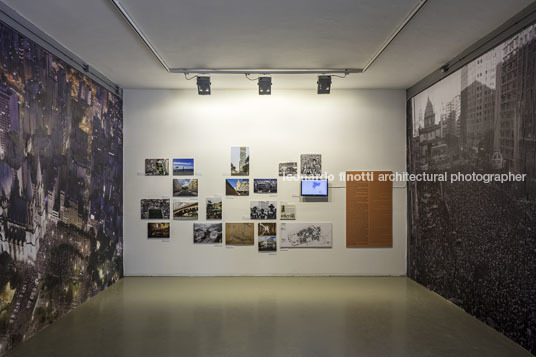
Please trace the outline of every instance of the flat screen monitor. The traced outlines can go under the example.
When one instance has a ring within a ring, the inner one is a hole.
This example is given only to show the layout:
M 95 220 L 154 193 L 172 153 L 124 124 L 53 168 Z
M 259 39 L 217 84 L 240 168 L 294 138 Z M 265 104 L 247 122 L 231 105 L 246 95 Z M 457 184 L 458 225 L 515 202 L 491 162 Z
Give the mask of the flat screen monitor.
M 328 196 L 328 180 L 301 180 L 301 196 Z

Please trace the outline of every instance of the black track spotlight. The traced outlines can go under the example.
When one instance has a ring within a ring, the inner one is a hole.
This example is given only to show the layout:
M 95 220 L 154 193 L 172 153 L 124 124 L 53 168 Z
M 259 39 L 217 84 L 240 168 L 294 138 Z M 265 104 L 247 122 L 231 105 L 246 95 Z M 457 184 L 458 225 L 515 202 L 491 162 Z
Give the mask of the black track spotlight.
M 198 94 L 201 95 L 210 95 L 211 93 L 211 86 L 210 77 L 208 76 L 198 76 L 197 79 Z
M 332 76 L 328 75 L 321 75 L 318 77 L 317 86 L 317 93 L 320 94 L 330 94 L 331 85 L 332 81 Z
M 259 77 L 258 79 L 259 95 L 271 95 L 271 88 L 272 84 L 271 77 Z

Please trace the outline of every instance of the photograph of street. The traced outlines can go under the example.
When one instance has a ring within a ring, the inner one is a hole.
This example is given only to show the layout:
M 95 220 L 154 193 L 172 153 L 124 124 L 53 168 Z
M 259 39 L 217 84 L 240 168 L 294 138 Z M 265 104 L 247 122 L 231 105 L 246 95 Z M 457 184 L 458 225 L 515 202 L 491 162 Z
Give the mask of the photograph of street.
M 173 196 L 176 197 L 194 196 L 198 196 L 198 179 L 173 179 Z

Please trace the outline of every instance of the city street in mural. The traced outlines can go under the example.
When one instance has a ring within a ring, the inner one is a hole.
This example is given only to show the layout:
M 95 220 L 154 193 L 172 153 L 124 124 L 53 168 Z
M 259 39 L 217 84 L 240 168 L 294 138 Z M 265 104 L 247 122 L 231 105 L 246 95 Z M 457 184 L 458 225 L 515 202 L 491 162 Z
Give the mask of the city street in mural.
M 536 74 L 536 30 L 532 25 L 411 99 L 411 114 L 408 120 L 408 169 L 414 173 L 518 173 L 527 175 L 524 182 L 491 183 L 477 182 L 414 182 L 409 184 L 411 231 L 408 250 L 409 258 L 408 275 L 461 307 L 536 354 Z
M 6 26 L 0 25 L 0 307 L 0 355 L 20 342 L 33 336 L 36 332 L 84 301 L 118 280 L 122 273 L 122 101 L 74 69 Z

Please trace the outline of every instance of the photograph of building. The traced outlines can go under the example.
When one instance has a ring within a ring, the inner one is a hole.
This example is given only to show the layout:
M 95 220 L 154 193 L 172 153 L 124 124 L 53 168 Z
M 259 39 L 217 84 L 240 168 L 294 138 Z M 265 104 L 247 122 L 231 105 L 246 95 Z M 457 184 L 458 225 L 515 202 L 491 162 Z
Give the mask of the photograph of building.
M 208 224 L 202 223 L 194 223 L 193 228 L 194 244 L 213 244 L 222 243 L 222 223 L 212 223 Z
M 217 220 L 218 219 L 222 219 L 222 209 L 223 207 L 222 202 L 222 198 L 220 197 L 207 197 L 206 200 L 206 219 L 208 220 L 213 219 Z
M 277 179 L 254 179 L 254 193 L 277 193 Z
M 245 176 L 249 175 L 249 147 L 231 147 L 231 176 Z
M 148 233 L 147 237 L 150 239 L 158 238 L 162 239 L 166 239 L 170 238 L 170 226 L 169 222 L 149 222 L 148 224 L 147 222 L 148 229 Z
M 249 196 L 249 179 L 226 179 L 226 195 L 229 196 Z
M 143 199 L 140 201 L 141 205 L 141 219 L 170 219 L 170 199 Z

